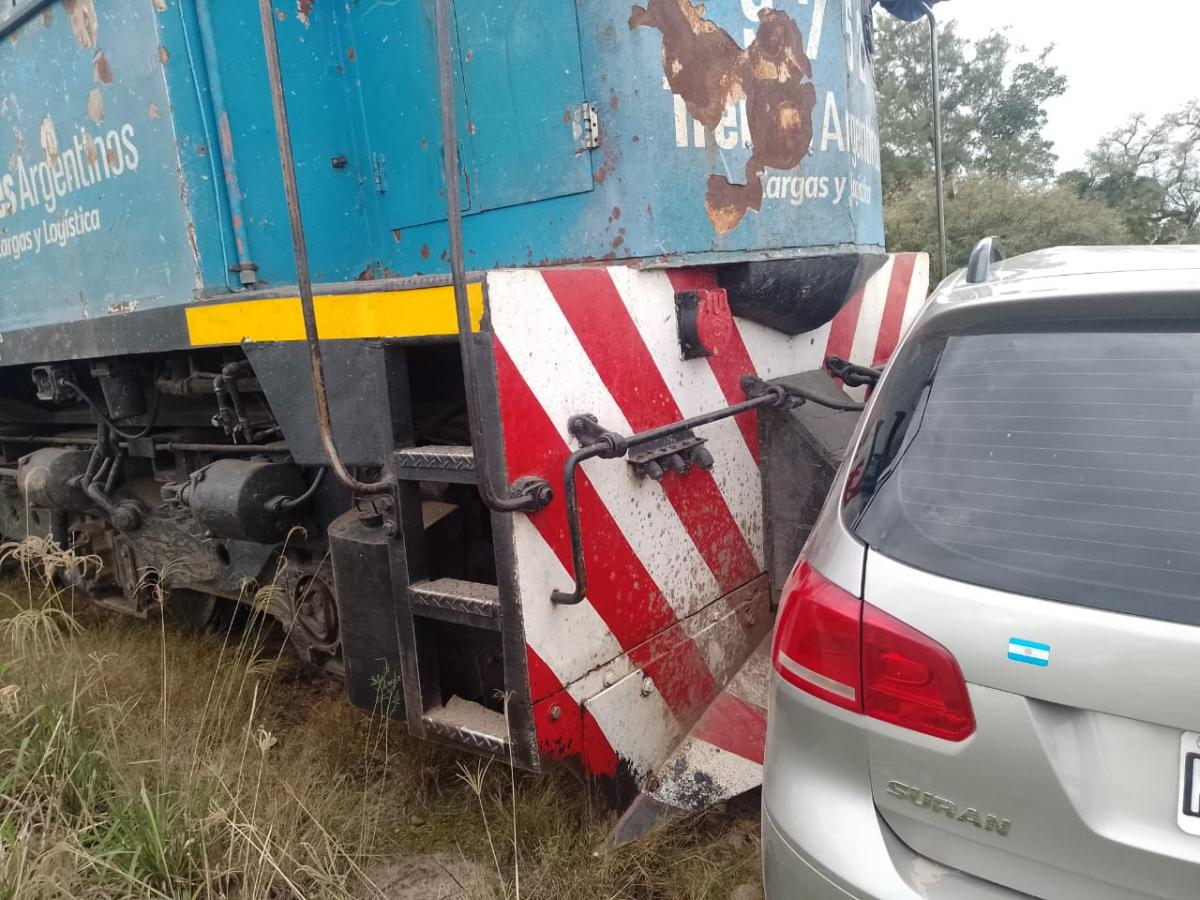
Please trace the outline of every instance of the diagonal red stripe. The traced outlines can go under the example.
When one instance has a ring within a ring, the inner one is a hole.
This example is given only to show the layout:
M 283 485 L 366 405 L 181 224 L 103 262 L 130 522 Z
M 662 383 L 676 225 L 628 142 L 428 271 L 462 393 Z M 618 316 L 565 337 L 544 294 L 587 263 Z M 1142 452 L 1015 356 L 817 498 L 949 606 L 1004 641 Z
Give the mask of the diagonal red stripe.
M 609 513 L 584 472 L 577 474 L 577 488 L 589 579 L 588 600 L 626 651 L 676 623 L 676 615 Z M 495 356 L 509 478 L 532 474 L 545 478 L 554 490 L 555 502 L 528 517 L 562 563 L 570 572 L 571 552 L 563 498 L 562 467 L 570 451 L 501 343 L 495 340 Z M 686 719 L 691 715 L 693 691 L 698 684 L 703 691 L 712 691 L 712 675 L 700 651 L 691 640 L 682 642 L 677 653 L 647 666 L 646 671 L 659 687 L 660 693 L 676 715 Z M 550 602 L 549 596 L 522 598 L 525 603 Z M 577 636 L 582 643 L 588 635 Z
M 739 384 L 743 375 L 757 373 L 735 322 L 726 346 L 717 355 L 706 357 L 709 366 L 728 403 L 732 405 L 747 399 Z M 718 287 L 715 271 L 707 268 L 670 270 L 668 276 L 675 292 Z M 760 450 L 757 415 L 749 411 L 734 418 L 756 463 L 760 461 Z
M 531 686 L 546 692 L 542 701 L 534 704 L 534 722 L 540 751 L 543 757 L 561 759 L 579 756 L 586 771 L 594 775 L 616 775 L 619 764 L 618 757 L 607 738 L 591 717 L 563 687 L 547 664 L 531 648 L 527 647 Z
M 544 270 L 543 276 L 575 334 L 605 384 L 634 430 L 642 431 L 684 418 L 606 270 L 574 270 Z M 724 592 L 743 584 L 760 571 L 752 552 L 710 472 L 694 469 L 683 476 L 669 472 L 662 481 L 663 491 Z
M 722 693 L 715 698 L 691 732 L 692 736 L 759 764 L 763 763 L 764 757 L 766 730 L 766 710 L 752 705 L 728 693 Z
M 860 290 L 846 304 L 832 320 L 824 357 L 837 356 L 845 360 L 849 358 L 858 324 L 859 318 L 864 297 L 864 291 Z
M 899 341 L 906 306 L 916 260 L 915 253 L 895 254 L 893 268 L 872 365 L 880 366 L 889 360 Z

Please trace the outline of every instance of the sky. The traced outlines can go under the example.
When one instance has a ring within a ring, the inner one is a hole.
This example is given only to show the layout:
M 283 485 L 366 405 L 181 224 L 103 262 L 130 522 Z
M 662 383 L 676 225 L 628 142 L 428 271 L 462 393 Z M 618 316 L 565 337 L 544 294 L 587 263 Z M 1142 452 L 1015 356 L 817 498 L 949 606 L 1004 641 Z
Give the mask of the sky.
M 978 39 L 992 29 L 1007 27 L 1014 42 L 1037 51 L 1051 43 L 1056 46 L 1050 58 L 1068 78 L 1068 93 L 1046 105 L 1049 117 L 1046 134 L 1054 142 L 1060 171 L 1080 166 L 1096 141 L 1139 111 L 1157 117 L 1181 107 L 1187 100 L 1200 95 L 1200 79 L 1197 75 L 1196 42 L 1200 32 L 1200 0 L 946 0 L 934 8 L 941 20 L 956 19 L 960 35 Z

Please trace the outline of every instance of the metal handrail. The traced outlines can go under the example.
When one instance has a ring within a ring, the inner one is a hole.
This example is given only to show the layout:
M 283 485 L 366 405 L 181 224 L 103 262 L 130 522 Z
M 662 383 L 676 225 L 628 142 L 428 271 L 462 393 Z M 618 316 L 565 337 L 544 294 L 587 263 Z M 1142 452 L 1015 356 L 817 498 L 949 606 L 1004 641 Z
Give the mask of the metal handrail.
M 311 380 L 317 411 L 317 429 L 321 444 L 333 472 L 344 486 L 359 494 L 375 494 L 389 492 L 397 481 L 391 473 L 374 482 L 362 482 L 351 474 L 338 453 L 333 437 L 323 360 L 315 314 L 310 273 L 295 168 L 273 11 L 271 0 L 259 0 L 260 17 L 271 93 L 282 177 L 288 210 L 306 343 L 309 351 Z
M 531 477 L 520 478 L 501 493 L 492 483 L 493 471 L 488 459 L 489 449 L 480 429 L 480 412 L 478 367 L 464 261 L 464 249 L 452 49 L 450 29 L 450 0 L 437 0 L 436 25 L 446 208 L 449 233 L 449 254 L 470 428 L 478 478 L 478 492 L 483 502 L 489 509 L 500 512 L 535 511 L 543 508 L 551 502 L 553 495 L 550 485 L 543 479 Z
M 572 574 L 574 585 L 571 591 L 553 590 L 550 600 L 557 605 L 576 605 L 586 597 L 588 582 L 576 482 L 577 470 L 582 463 L 591 458 L 621 458 L 637 447 L 652 444 L 666 437 L 763 407 L 782 407 L 809 401 L 840 411 L 861 411 L 862 403 L 836 401 L 792 386 L 768 383 L 748 374 L 741 379 L 742 389 L 749 399 L 733 405 L 628 436 L 605 430 L 598 430 L 590 417 L 573 417 L 570 430 L 579 437 L 584 431 L 576 424 L 587 418 L 592 426 L 587 430 L 596 432 L 590 441 L 570 455 L 564 465 L 564 497 L 567 507 L 568 527 L 572 553 Z

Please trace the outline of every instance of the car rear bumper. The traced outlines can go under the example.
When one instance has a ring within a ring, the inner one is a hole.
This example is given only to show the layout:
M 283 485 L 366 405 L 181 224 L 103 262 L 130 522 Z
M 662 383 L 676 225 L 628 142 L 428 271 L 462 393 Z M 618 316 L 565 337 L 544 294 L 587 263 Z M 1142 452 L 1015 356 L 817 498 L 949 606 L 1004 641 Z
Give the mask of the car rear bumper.
M 820 848 L 815 854 L 794 845 L 784 836 L 765 810 L 762 821 L 763 876 L 767 900 L 946 900 L 1014 900 L 1028 896 L 945 867 L 913 852 L 902 844 L 881 821 L 876 822 L 890 851 L 881 859 L 861 855 L 848 870 L 833 871 L 820 864 Z M 837 834 L 830 833 L 831 840 L 837 840 Z
M 763 868 L 767 900 L 972 900 L 1016 900 L 1026 895 L 944 866 L 913 851 L 896 837 L 878 815 L 872 794 L 865 736 L 860 718 L 827 705 L 781 682 L 773 674 L 763 793 Z

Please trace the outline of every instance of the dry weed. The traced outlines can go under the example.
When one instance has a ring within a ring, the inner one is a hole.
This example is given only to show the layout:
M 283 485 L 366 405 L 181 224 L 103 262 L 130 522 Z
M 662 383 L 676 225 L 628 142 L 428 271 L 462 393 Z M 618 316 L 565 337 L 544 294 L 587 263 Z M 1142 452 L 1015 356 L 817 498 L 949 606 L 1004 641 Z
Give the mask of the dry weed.
M 597 898 L 636 900 L 727 897 L 734 885 L 757 879 L 757 837 L 753 822 L 711 816 L 669 828 L 619 852 L 593 856 L 612 824 L 611 815 L 588 802 L 585 788 L 561 773 L 534 777 L 506 766 L 475 762 L 413 740 L 382 711 L 395 709 L 400 689 L 394 678 L 381 680 L 376 715 L 349 708 L 338 684 L 292 661 L 271 619 L 259 610 L 239 634 L 187 635 L 170 628 L 161 609 L 155 627 L 78 605 L 58 586 L 65 567 L 96 564 L 24 542 L 0 547 L 0 556 L 20 561 L 19 579 L 4 585 L 11 612 L 0 620 L 0 900 L 178 897 L 249 900 L 442 897 L 447 900 Z M 150 590 L 166 579 L 144 572 Z

